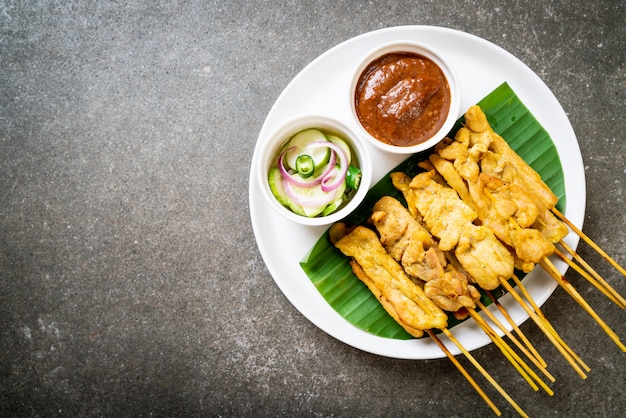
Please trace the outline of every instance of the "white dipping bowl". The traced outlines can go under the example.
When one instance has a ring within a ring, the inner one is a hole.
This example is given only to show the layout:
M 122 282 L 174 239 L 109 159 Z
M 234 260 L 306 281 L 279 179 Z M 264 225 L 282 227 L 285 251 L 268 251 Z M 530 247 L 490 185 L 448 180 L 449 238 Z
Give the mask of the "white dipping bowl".
M 273 209 L 283 217 L 298 224 L 312 226 L 329 225 L 343 219 L 355 210 L 364 199 L 371 184 L 372 170 L 372 162 L 367 147 L 359 137 L 343 124 L 338 121 L 323 116 L 303 116 L 285 122 L 265 139 L 259 150 L 256 177 L 265 198 Z M 280 150 L 292 136 L 301 131 L 310 128 L 316 128 L 326 133 L 335 135 L 345 140 L 352 151 L 352 165 L 358 165 L 361 171 L 361 180 L 358 188 L 349 201 L 334 212 L 325 216 L 308 217 L 297 214 L 290 209 L 282 205 L 274 196 L 269 186 L 268 177 L 269 171 L 272 166 L 277 165 Z
M 461 96 L 459 84 L 455 71 L 440 53 L 425 44 L 407 40 L 387 43 L 380 46 L 368 53 L 361 61 L 356 68 L 351 86 L 350 95 L 352 114 L 360 130 L 360 135 L 377 148 L 383 151 L 396 154 L 412 154 L 428 150 L 444 139 L 453 127 L 460 115 L 461 101 Z M 433 61 L 442 71 L 448 83 L 451 96 L 449 111 L 444 122 L 439 130 L 429 138 L 415 145 L 407 146 L 390 145 L 371 135 L 362 125 L 357 113 L 355 96 L 359 80 L 362 74 L 371 63 L 389 53 L 408 53 L 420 55 Z

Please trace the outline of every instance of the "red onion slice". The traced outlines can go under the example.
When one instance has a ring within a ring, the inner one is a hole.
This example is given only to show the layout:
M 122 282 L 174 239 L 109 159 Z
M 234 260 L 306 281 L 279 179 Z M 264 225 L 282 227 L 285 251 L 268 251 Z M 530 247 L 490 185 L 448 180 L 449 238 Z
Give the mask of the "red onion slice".
M 297 174 L 291 174 L 285 166 L 284 161 L 285 154 L 294 147 L 285 150 L 279 157 L 278 164 L 282 177 L 294 186 L 307 188 L 315 186 L 321 183 L 323 191 L 332 191 L 339 187 L 344 180 L 348 167 L 347 160 L 347 156 L 342 148 L 332 142 L 326 141 L 319 141 L 308 144 L 307 148 L 327 147 L 331 149 L 331 154 L 330 159 L 325 170 L 321 175 L 310 177 L 305 179 Z M 339 170 L 334 169 L 337 162 L 337 157 L 339 157 Z
M 324 174 L 321 185 L 323 191 L 332 191 L 336 189 L 344 182 L 348 168 L 347 156 L 342 148 L 333 143 L 329 143 L 329 148 L 334 151 L 333 155 L 337 155 L 339 160 L 339 164 L 336 168 L 334 163 L 333 168 L 330 172 Z M 319 143 L 313 143 L 314 145 Z
M 283 187 L 287 195 L 292 201 L 300 206 L 310 208 L 319 208 L 327 205 L 334 201 L 336 197 L 334 193 L 316 193 L 315 196 L 304 196 L 296 191 L 291 183 L 287 180 L 283 178 Z M 321 187 L 319 184 L 313 187 Z
M 331 142 L 320 141 L 308 144 L 307 148 L 327 147 L 331 149 L 331 155 L 327 167 L 321 175 L 312 178 L 304 179 L 296 174 L 292 174 L 285 168 L 284 161 L 284 156 L 288 149 L 282 153 L 279 158 L 279 167 L 283 180 L 283 187 L 288 197 L 296 204 L 303 207 L 312 208 L 319 208 L 327 206 L 338 198 L 338 189 L 345 181 L 345 177 L 348 169 L 347 156 L 342 148 Z M 318 186 L 321 189 L 317 191 L 312 190 L 310 194 L 303 194 L 294 189 L 296 187 L 310 189 Z M 339 163 L 337 166 L 337 159 Z

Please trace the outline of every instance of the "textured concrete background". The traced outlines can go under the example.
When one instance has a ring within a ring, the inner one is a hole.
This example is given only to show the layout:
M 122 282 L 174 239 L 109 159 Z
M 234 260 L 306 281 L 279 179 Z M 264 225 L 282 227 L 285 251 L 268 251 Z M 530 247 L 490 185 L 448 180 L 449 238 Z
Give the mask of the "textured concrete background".
M 306 320 L 283 296 L 264 265 L 251 228 L 248 203 L 248 172 L 257 135 L 271 106 L 290 80 L 313 59 L 338 43 L 365 32 L 390 26 L 420 24 L 450 27 L 481 36 L 516 55 L 546 81 L 567 112 L 579 140 L 585 164 L 588 202 L 585 231 L 625 266 L 626 141 L 624 137 L 626 92 L 626 9 L 622 1 L 383 1 L 149 1 L 4 1 L 0 3 L 0 416 L 67 416 L 490 416 L 490 411 L 447 359 L 424 361 L 393 360 L 361 352 L 330 337 Z M 619 416 L 626 408 L 626 356 L 561 289 L 545 304 L 545 312 L 565 339 L 593 369 L 586 380 L 580 379 L 532 323 L 522 328 L 548 360 L 556 377 L 554 398 L 531 390 L 492 345 L 476 351 L 476 356 L 528 413 L 534 416 Z M 626 339 L 625 314 L 574 274 L 567 273 L 594 308 L 619 335 Z M 626 280 L 585 246 L 579 251 L 624 296 Z M 516 414 L 485 382 L 483 386 L 508 417 Z

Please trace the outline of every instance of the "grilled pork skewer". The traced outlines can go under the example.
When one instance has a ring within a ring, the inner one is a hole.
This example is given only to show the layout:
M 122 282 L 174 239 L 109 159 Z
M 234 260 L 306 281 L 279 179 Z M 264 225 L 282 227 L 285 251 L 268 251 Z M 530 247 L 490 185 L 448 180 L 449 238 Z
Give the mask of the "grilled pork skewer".
M 571 252 L 562 239 L 568 232 L 568 227 L 578 235 L 623 275 L 626 276 L 626 270 L 605 253 L 602 249 L 567 219 L 556 207 L 558 199 L 537 173 L 518 155 L 513 151 L 505 140 L 493 131 L 480 107 L 472 105 L 465 114 L 467 125 L 459 130 L 453 142 L 447 142 L 438 146 L 430 161 L 442 158 L 453 162 L 455 171 L 464 179 L 467 184 L 475 182 L 476 173 L 480 171 L 521 189 L 528 194 L 539 209 L 540 222 L 535 226 L 544 227 L 545 238 L 550 238 L 553 243 L 562 245 L 566 251 Z M 453 180 L 450 184 L 465 201 L 469 200 L 462 184 Z M 607 291 L 616 292 L 606 283 L 600 280 Z M 593 275 L 595 274 L 584 263 L 580 263 Z M 467 169 L 472 166 L 472 170 Z
M 507 282 L 513 275 L 514 259 L 507 248 L 497 240 L 491 230 L 485 226 L 480 227 L 481 234 L 472 234 L 476 230 L 472 223 L 477 216 L 452 188 L 446 186 L 444 180 L 438 178 L 434 170 L 418 174 L 412 180 L 405 173 L 391 173 L 393 185 L 402 192 L 409 206 L 409 211 L 422 218 L 429 231 L 438 238 L 449 237 L 446 242 L 454 244 L 448 229 L 457 228 L 462 232 L 453 234 L 457 241 L 454 252 L 462 266 L 480 287 L 486 290 L 492 290 L 501 285 L 505 287 L 561 353 L 581 377 L 587 378 L 576 362 L 576 357 L 572 356 L 572 351 L 563 341 L 545 319 L 535 314 Z M 431 206 L 431 202 L 439 202 L 443 209 Z M 465 217 L 458 215 L 465 213 Z
M 494 132 L 479 106 L 472 106 L 465 114 L 467 125 L 458 131 L 454 140 L 440 143 L 430 157 L 430 162 L 469 207 L 475 209 L 478 221 L 492 229 L 498 238 L 510 248 L 515 257 L 517 267 L 528 272 L 538 263 L 592 316 L 615 343 L 625 352 L 625 347 L 614 332 L 606 325 L 573 287 L 571 283 L 561 280 L 560 274 L 555 275 L 547 257 L 555 252 L 565 259 L 568 264 L 577 269 L 555 246 L 568 234 L 568 227 L 556 218 L 552 211 L 558 199 L 535 171 L 509 147 L 505 140 Z M 605 282 L 599 282 L 584 273 L 585 278 L 601 290 L 611 287 Z M 624 306 L 622 297 L 609 290 L 605 294 L 620 306 Z
M 391 178 L 394 186 L 402 192 L 409 206 L 409 212 L 418 214 L 416 219 L 421 219 L 426 227 L 439 241 L 439 248 L 443 251 L 452 251 L 464 269 L 468 273 L 478 286 L 486 290 L 493 290 L 499 286 L 502 279 L 506 280 L 511 277 L 514 271 L 514 260 L 508 249 L 499 242 L 492 231 L 484 225 L 476 225 L 472 223 L 477 217 L 477 213 L 461 200 L 455 191 L 449 187 L 437 181 L 435 170 L 418 174 L 412 179 L 403 173 L 392 173 Z
M 439 329 L 454 342 L 468 359 L 521 416 L 527 416 L 519 406 L 458 341 L 447 328 L 447 315 L 427 297 L 421 288 L 408 277 L 399 263 L 390 256 L 380 242 L 376 233 L 368 228 L 361 226 L 353 228 L 348 227 L 344 224 L 339 223 L 332 226 L 329 233 L 331 241 L 342 253 L 351 258 L 351 265 L 354 272 L 359 279 L 364 282 L 381 303 L 387 312 L 410 334 L 417 337 L 421 337 L 425 331 Z M 493 404 L 481 389 L 479 393 L 498 416 L 499 410 L 493 408 Z M 475 389 L 478 387 L 472 379 L 470 382 Z M 463 369 L 462 374 L 467 377 L 467 373 Z
M 397 199 L 385 195 L 374 205 L 370 220 L 378 231 L 381 243 L 390 255 L 401 264 L 407 274 L 414 282 L 423 281 L 425 294 L 444 311 L 452 312 L 456 317 L 461 319 L 470 314 L 473 318 L 513 365 L 534 389 L 538 390 L 537 386 L 530 378 L 534 379 L 548 394 L 553 395 L 552 391 L 486 322 L 474 311 L 481 295 L 474 286 L 468 283 L 468 275 L 458 267 L 458 263 L 447 263 L 446 256 L 438 247 L 436 242 L 430 234 Z M 540 370 L 550 378 L 555 379 L 544 369 L 546 368 L 524 348 L 515 337 L 509 334 L 518 346 Z
M 370 220 L 378 231 L 381 242 L 389 254 L 400 263 L 411 279 L 423 281 L 425 294 L 443 310 L 451 312 L 462 312 L 462 308 L 476 309 L 475 301 L 480 300 L 480 293 L 473 285 L 469 284 L 468 275 L 447 263 L 445 255 L 431 235 L 408 211 L 399 201 L 386 195 L 374 205 Z M 463 319 L 466 315 L 459 314 L 459 319 Z
M 351 265 L 358 278 L 364 282 L 391 316 L 412 335 L 418 338 L 423 336 L 423 330 L 445 328 L 447 324 L 447 315 L 425 295 L 421 287 L 412 282 L 401 267 L 382 247 L 375 232 L 366 227 L 358 226 L 356 228 L 334 242 L 335 246 L 347 256 L 352 257 Z M 330 234 L 336 239 L 339 235 L 335 230 L 339 227 L 334 225 L 335 231 Z

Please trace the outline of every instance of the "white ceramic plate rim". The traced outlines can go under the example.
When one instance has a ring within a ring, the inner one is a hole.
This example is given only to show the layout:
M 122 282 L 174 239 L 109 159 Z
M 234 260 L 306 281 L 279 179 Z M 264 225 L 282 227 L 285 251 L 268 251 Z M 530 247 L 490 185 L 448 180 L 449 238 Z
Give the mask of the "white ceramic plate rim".
M 560 156 L 565 181 L 566 203 L 565 215 L 578 227 L 582 228 L 586 203 L 584 168 L 576 136 L 564 110 L 546 84 L 528 67 L 512 54 L 486 40 L 464 32 L 446 28 L 430 26 L 398 26 L 366 33 L 343 42 L 321 55 L 302 70 L 281 93 L 269 113 L 261 129 L 253 157 L 249 186 L 249 200 L 252 225 L 260 252 L 275 282 L 290 302 L 311 322 L 333 337 L 360 350 L 383 356 L 404 359 L 431 359 L 445 357 L 443 353 L 431 339 L 401 340 L 382 338 L 355 327 L 338 314 L 324 299 L 298 264 L 327 227 L 301 226 L 287 220 L 275 213 L 264 199 L 255 175 L 259 149 L 271 131 L 284 120 L 306 114 L 321 114 L 336 118 L 357 131 L 351 112 L 349 94 L 352 77 L 361 57 L 377 46 L 391 41 L 408 39 L 431 45 L 439 51 L 456 69 L 461 88 L 463 111 L 480 100 L 503 82 L 507 82 L 550 135 Z M 524 278 L 524 284 L 538 304 L 542 305 L 556 288 L 555 282 L 543 271 L 536 269 Z M 469 350 L 474 350 L 491 342 L 470 319 L 453 328 L 454 335 Z M 384 154 L 367 143 L 370 148 L 374 169 L 372 185 L 407 156 Z M 501 301 L 517 324 L 524 322 L 528 315 L 506 294 Z M 578 237 L 572 232 L 563 240 L 575 249 L 578 243 Z M 460 351 L 443 336 L 443 341 L 454 355 Z M 563 274 L 568 266 L 559 260 L 553 261 Z M 503 320 L 497 311 L 493 314 Z

